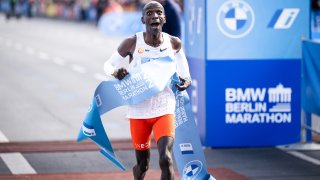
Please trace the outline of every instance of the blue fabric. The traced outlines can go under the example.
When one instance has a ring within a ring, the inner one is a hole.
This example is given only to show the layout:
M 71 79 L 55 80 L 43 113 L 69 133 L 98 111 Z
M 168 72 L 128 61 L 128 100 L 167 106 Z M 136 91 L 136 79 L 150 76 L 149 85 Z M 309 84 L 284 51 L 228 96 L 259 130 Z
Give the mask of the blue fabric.
M 303 108 L 306 113 L 313 113 L 319 115 L 320 115 L 320 52 L 320 44 L 319 42 L 309 41 L 303 41 L 303 48 L 302 71 L 302 104 Z

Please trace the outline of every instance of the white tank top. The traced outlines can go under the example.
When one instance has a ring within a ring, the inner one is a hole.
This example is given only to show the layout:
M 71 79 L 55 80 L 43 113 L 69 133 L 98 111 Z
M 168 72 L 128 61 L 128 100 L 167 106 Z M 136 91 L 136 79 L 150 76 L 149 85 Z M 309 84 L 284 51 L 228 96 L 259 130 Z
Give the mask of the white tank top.
M 174 114 L 175 108 L 175 96 L 168 84 L 165 89 L 159 93 L 139 103 L 134 105 L 130 105 L 128 108 L 127 117 L 137 119 L 144 119 L 156 117 L 161 116 L 167 114 Z M 133 54 L 133 60 L 129 66 L 129 70 L 134 67 L 139 66 L 144 63 L 147 63 L 149 58 L 157 58 L 169 56 L 174 60 L 175 54 L 171 44 L 169 34 L 162 32 L 163 38 L 163 43 L 158 47 L 153 47 L 146 44 L 143 35 L 143 31 L 136 34 L 137 41 L 136 42 L 136 47 Z

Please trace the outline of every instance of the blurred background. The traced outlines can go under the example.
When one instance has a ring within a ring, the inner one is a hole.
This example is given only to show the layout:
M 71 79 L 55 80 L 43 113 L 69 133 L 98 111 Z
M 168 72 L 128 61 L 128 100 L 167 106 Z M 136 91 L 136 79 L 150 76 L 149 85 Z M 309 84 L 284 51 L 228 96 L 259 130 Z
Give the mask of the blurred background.
M 14 4 L 17 16 L 24 16 L 31 17 L 35 16 L 40 17 L 48 17 L 69 20 L 79 21 L 96 22 L 100 18 L 102 14 L 106 13 L 115 12 L 129 12 L 141 10 L 148 0 L 17 0 L 13 1 L 9 0 L 1 0 L 1 8 L 2 12 L 6 12 L 10 11 L 12 7 L 12 3 Z M 173 0 L 181 8 L 183 8 L 183 0 Z
M 320 44 L 320 0 L 272 0 L 268 1 L 246 0 L 157 0 L 165 6 L 167 21 L 164 31 L 181 38 L 187 55 L 193 82 L 188 91 L 208 165 L 208 171 L 220 179 L 320 179 L 320 173 Z M 139 31 L 143 31 L 144 27 L 141 23 L 141 9 L 150 0 L 0 0 L 0 179 L 132 179 L 131 169 L 135 163 L 134 154 L 130 140 L 129 123 L 125 117 L 126 107 L 119 107 L 103 115 L 102 121 L 117 156 L 128 170 L 124 173 L 98 152 L 98 147 L 89 140 L 77 144 L 76 139 L 96 87 L 106 79 L 103 70 L 103 64 L 117 48 L 123 39 Z M 159 179 L 158 153 L 153 142 L 150 171 L 145 179 Z M 127 60 L 120 66 L 128 66 Z M 271 91 L 276 94 L 272 100 Z

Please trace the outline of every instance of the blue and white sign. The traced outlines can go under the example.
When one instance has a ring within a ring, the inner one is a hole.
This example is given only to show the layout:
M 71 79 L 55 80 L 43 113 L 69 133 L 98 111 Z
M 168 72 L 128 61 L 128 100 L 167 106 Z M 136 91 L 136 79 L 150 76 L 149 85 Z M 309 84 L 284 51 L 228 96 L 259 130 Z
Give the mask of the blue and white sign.
M 193 153 L 193 148 L 191 143 L 181 143 L 180 145 L 179 143 L 180 149 L 182 154 L 193 154 L 194 152 Z
M 191 75 L 195 84 L 190 90 L 192 109 L 195 113 L 203 145 L 208 146 L 268 146 L 298 142 L 300 138 L 300 119 L 301 103 L 300 99 L 301 85 L 301 60 L 302 54 L 301 37 L 310 38 L 309 23 L 310 2 L 298 0 L 273 0 L 261 2 L 254 0 L 217 0 L 213 1 L 186 2 L 185 16 L 187 20 L 198 13 L 192 13 L 197 9 L 203 9 L 202 14 L 205 19 L 204 25 L 199 34 L 195 34 L 198 39 L 191 44 L 187 42 L 186 51 L 190 67 Z M 185 30 L 192 34 L 194 29 L 188 31 L 188 25 Z
M 220 61 L 210 61 L 210 71 L 206 72 L 207 77 L 219 77 L 216 79 L 212 79 L 206 87 L 208 92 L 206 96 L 207 103 L 206 106 L 207 110 L 206 119 L 206 134 L 203 139 L 204 143 L 211 146 L 268 146 L 298 142 L 300 137 L 300 113 L 301 109 L 300 94 L 301 90 L 300 85 L 300 60 L 259 60 L 255 61 L 251 60 L 234 60 Z

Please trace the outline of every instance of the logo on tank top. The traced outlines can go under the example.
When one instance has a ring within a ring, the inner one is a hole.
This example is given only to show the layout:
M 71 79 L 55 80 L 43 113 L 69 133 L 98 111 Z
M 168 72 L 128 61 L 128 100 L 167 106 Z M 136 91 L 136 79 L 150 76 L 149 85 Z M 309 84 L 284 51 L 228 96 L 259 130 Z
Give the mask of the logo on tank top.
M 161 49 L 160 47 L 160 52 L 162 52 L 166 50 L 167 50 L 167 48 Z
M 138 48 L 138 53 L 141 54 L 144 52 L 144 48 Z

